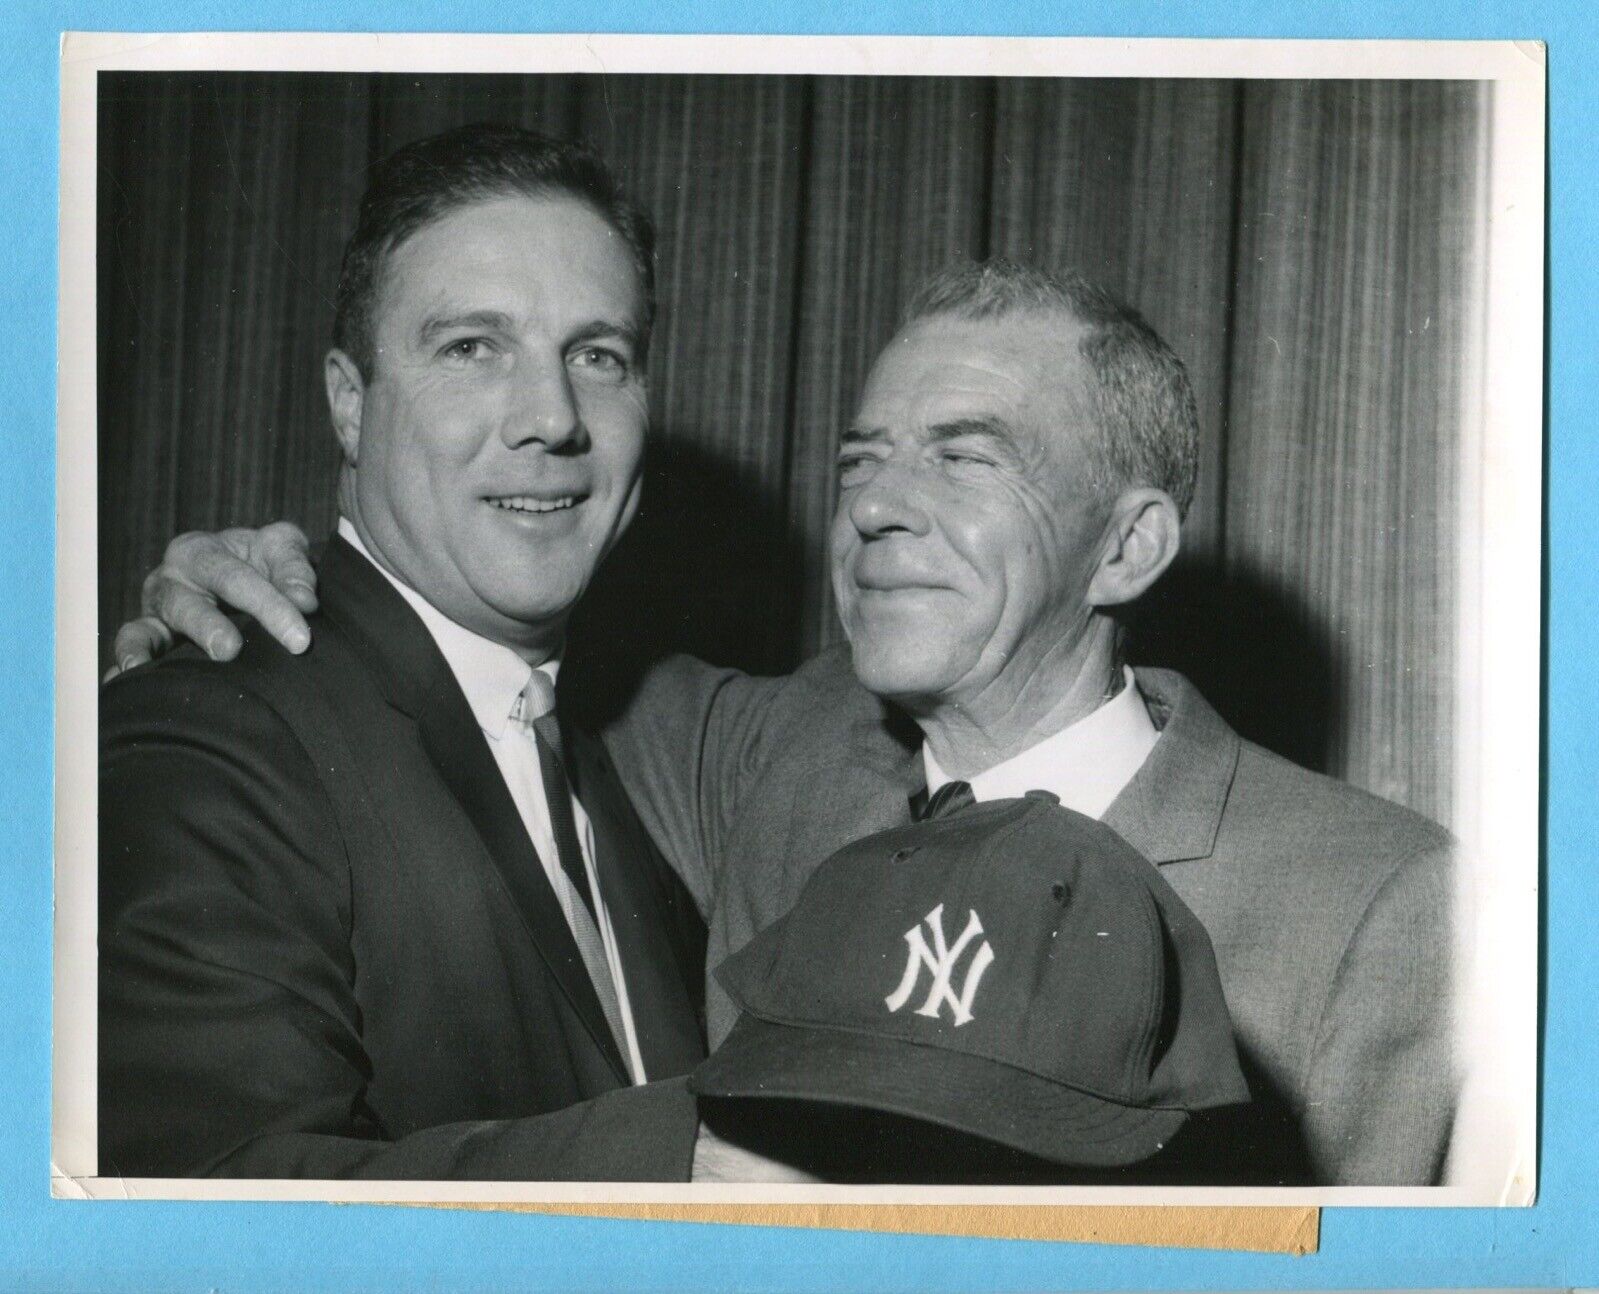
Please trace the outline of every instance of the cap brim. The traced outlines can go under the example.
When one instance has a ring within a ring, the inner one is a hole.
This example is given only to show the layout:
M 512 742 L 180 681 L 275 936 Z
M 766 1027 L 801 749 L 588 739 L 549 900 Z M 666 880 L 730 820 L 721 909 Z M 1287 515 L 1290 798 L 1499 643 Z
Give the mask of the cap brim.
M 981 1137 L 1051 1162 L 1082 1167 L 1121 1167 L 1149 1159 L 1167 1145 L 1188 1119 L 1186 1110 L 1133 1107 L 1096 1097 L 985 1058 L 893 1038 L 763 1021 L 745 1012 L 721 1046 L 690 1076 L 689 1088 L 700 1096 L 796 1099 L 867 1108 L 925 1121 Z

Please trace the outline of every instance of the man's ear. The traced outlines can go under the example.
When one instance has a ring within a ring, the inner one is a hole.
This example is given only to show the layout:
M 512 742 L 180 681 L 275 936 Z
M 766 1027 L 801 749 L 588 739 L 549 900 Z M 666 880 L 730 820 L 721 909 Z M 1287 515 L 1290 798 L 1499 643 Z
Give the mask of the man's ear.
M 1174 501 L 1166 492 L 1146 486 L 1122 491 L 1113 504 L 1100 563 L 1088 590 L 1088 603 L 1099 608 L 1121 605 L 1137 599 L 1162 575 L 1176 557 L 1180 547 L 1180 514 Z
M 365 382 L 356 363 L 342 350 L 334 348 L 327 353 L 324 363 L 324 378 L 332 423 L 346 463 L 352 467 L 357 463 L 364 399 Z

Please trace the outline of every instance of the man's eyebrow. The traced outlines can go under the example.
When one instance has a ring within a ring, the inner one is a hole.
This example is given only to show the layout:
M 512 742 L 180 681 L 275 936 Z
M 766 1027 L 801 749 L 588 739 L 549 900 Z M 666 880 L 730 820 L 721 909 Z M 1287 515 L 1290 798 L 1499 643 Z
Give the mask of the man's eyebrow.
M 865 426 L 857 424 L 852 424 L 841 433 L 840 444 L 853 444 L 879 442 L 889 439 L 886 428 Z
M 636 323 L 598 319 L 583 325 L 571 334 L 569 344 L 581 344 L 585 342 L 610 338 L 622 340 L 634 349 L 638 349 L 642 339 L 642 331 Z
M 438 315 L 425 319 L 419 330 L 419 337 L 425 345 L 443 334 L 466 329 L 511 333 L 516 331 L 515 322 L 509 314 L 495 310 L 471 310 L 458 313 Z M 642 338 L 642 329 L 634 322 L 596 319 L 579 326 L 569 337 L 568 345 L 577 345 L 603 338 L 619 339 L 635 349 L 639 348 Z
M 1014 443 L 1015 435 L 1002 419 L 978 416 L 952 419 L 929 426 L 924 433 L 927 440 L 934 443 L 974 436 L 1008 444 Z M 884 427 L 854 424 L 842 432 L 840 439 L 841 445 L 880 442 L 889 438 L 889 431 Z
M 479 329 L 504 332 L 512 329 L 511 317 L 504 312 L 489 310 L 474 310 L 444 315 L 438 315 L 427 318 L 420 327 L 418 335 L 424 343 L 429 342 L 444 333 L 462 329 Z
M 939 442 L 965 437 L 979 437 L 1009 444 L 1014 442 L 1014 433 L 1004 421 L 991 417 L 965 417 L 935 424 L 927 429 L 927 437 L 930 441 Z

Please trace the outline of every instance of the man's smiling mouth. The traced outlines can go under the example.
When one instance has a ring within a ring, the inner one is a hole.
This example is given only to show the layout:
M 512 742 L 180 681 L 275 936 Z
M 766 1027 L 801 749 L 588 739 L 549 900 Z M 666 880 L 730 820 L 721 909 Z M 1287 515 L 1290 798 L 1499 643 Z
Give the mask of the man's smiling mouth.
M 917 593 L 947 590 L 947 585 L 936 582 L 933 578 L 909 572 L 886 573 L 881 571 L 865 573 L 857 571 L 853 578 L 857 591 L 863 594 L 870 593 L 888 594 L 901 593 Z
M 579 501 L 578 496 L 570 495 L 551 499 L 541 499 L 530 496 L 516 496 L 492 497 L 486 500 L 491 505 L 501 510 L 525 515 L 549 513 L 565 510 L 574 507 Z

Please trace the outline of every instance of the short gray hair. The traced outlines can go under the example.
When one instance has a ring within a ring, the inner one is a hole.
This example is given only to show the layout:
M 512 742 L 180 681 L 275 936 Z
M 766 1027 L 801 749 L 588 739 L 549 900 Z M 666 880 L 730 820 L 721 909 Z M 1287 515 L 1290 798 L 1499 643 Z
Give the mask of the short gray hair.
M 1109 292 L 1071 271 L 1051 273 L 1000 258 L 982 262 L 958 262 L 937 273 L 915 292 L 902 315 L 901 327 L 938 315 L 985 321 L 1018 315 L 1065 314 L 1087 328 L 1078 348 L 1095 379 L 1092 385 L 1099 433 L 1094 447 L 1095 486 L 1108 496 L 1127 486 L 1148 485 L 1167 492 L 1185 516 L 1194 494 L 1198 469 L 1198 416 L 1190 381 L 1181 360 L 1136 311 Z

